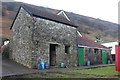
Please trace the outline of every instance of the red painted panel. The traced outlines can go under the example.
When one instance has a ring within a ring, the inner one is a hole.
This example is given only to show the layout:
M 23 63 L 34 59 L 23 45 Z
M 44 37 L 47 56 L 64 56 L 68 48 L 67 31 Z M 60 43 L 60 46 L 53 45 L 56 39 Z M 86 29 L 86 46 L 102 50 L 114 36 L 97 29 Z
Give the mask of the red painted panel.
M 116 45 L 115 47 L 116 53 L 115 57 L 116 55 L 116 71 L 120 71 L 120 45 Z

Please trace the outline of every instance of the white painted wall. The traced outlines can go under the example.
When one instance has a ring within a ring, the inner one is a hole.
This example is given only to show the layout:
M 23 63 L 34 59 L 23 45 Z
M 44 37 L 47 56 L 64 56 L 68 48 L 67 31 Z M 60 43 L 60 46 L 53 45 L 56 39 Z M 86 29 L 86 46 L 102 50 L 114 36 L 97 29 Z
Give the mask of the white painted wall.
M 112 47 L 111 50 L 111 54 L 115 54 L 115 45 L 118 45 L 118 42 L 117 41 L 115 42 L 103 43 L 101 44 L 107 47 Z

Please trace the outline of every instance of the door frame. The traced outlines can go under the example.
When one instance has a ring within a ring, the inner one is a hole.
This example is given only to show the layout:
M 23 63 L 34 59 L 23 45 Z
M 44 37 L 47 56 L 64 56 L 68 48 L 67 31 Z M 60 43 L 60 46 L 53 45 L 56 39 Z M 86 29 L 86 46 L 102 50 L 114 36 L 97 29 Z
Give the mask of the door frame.
M 56 47 L 57 47 L 57 44 L 49 44 L 49 64 L 50 66 L 56 66 Z M 52 60 L 55 60 L 52 62 Z M 54 56 L 54 59 L 53 56 Z M 54 50 L 52 51 L 52 50 Z M 54 51 L 54 52 L 53 51 Z M 53 64 L 54 63 L 54 64 Z

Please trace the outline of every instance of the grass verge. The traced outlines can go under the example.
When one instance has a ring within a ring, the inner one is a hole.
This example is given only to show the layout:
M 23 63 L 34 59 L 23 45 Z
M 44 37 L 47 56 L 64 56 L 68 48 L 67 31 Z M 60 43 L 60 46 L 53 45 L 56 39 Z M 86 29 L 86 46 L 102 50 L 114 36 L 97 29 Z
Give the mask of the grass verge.
M 39 72 L 41 73 L 26 75 L 22 76 L 18 76 L 21 78 L 112 78 L 112 79 L 116 78 L 120 78 L 120 72 L 115 71 L 115 66 L 108 66 L 110 67 L 105 67 L 90 69 L 83 69 L 77 70 L 73 69 L 69 70 L 64 69 L 60 70 L 62 69 L 58 70 L 48 70 L 44 72 Z

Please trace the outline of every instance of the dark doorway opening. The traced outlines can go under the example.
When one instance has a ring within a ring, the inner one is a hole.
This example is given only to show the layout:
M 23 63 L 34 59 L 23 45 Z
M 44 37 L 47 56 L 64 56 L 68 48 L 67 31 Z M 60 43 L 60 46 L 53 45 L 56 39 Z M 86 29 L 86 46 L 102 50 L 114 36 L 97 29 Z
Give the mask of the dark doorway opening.
M 50 66 L 55 66 L 56 64 L 56 48 L 57 44 L 50 44 Z
M 115 60 L 115 54 L 112 54 L 112 58 L 114 62 Z

